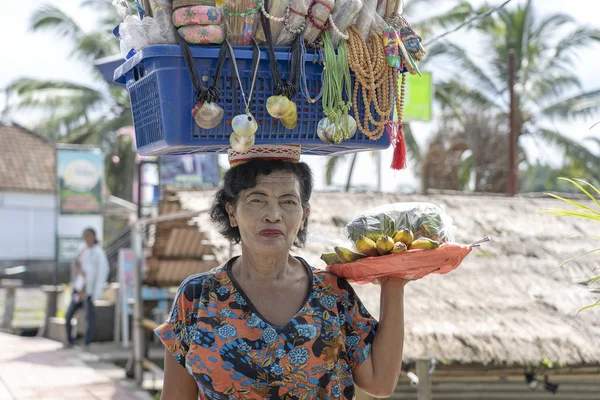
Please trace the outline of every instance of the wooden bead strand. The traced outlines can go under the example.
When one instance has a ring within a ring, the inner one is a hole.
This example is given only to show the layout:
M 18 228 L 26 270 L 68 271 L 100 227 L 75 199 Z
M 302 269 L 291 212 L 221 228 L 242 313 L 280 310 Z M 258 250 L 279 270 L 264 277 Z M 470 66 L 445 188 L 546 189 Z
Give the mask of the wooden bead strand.
M 367 44 L 355 27 L 350 27 L 348 31 L 349 38 L 348 45 L 348 58 L 350 66 L 355 75 L 355 84 L 353 92 L 353 109 L 358 128 L 361 132 L 373 140 L 377 140 L 384 134 L 386 125 L 389 121 L 394 106 L 397 102 L 398 83 L 397 78 L 397 69 L 389 66 L 385 58 L 382 36 L 373 35 Z M 358 111 L 358 95 L 360 89 L 364 106 L 365 117 L 361 118 Z M 372 116 L 371 103 L 379 119 Z M 370 131 L 369 124 L 373 125 L 375 129 Z

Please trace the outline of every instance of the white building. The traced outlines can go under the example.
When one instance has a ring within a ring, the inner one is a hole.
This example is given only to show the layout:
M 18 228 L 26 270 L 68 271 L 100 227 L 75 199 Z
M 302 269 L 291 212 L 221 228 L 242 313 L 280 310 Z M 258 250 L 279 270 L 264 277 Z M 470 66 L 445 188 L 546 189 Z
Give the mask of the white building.
M 54 273 L 55 254 L 56 200 L 55 192 L 56 188 L 55 148 L 53 143 L 19 126 L 0 125 L 0 277 L 20 278 L 29 281 L 31 277 L 46 280 Z M 6 273 L 17 272 L 19 266 L 26 266 L 27 272 L 6 277 Z

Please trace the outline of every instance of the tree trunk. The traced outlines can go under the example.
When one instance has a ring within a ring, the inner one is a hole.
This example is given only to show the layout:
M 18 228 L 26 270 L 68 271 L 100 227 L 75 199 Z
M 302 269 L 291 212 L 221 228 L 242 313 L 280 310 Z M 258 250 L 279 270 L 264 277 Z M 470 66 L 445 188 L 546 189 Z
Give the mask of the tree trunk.
M 350 166 L 345 189 L 346 192 L 349 192 L 351 185 L 352 176 L 354 168 L 356 163 L 357 155 L 359 153 L 354 153 L 353 156 Z

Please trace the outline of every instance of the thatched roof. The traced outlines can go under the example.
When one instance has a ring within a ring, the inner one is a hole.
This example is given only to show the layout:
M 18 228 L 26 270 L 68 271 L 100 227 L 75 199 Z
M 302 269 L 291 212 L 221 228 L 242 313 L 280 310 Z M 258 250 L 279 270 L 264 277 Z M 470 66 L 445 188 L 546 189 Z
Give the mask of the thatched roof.
M 599 300 L 585 287 L 578 284 L 598 274 L 599 257 L 591 255 L 553 272 L 561 261 L 598 246 L 598 240 L 582 237 L 583 233 L 600 233 L 600 225 L 590 221 L 553 217 L 536 214 L 542 209 L 562 207 L 557 201 L 548 198 L 522 197 L 516 198 L 456 195 L 431 195 L 427 196 L 360 193 L 315 193 L 311 201 L 309 229 L 312 233 L 306 248 L 296 252 L 315 266 L 324 266 L 319 257 L 322 252 L 330 251 L 332 245 L 326 240 L 343 241 L 340 225 L 362 210 L 393 202 L 426 201 L 444 206 L 457 225 L 456 241 L 468 244 L 489 234 L 495 241 L 475 250 L 456 271 L 444 276 L 433 275 L 407 285 L 405 301 L 406 326 L 405 359 L 431 358 L 466 363 L 491 363 L 526 365 L 537 364 L 545 358 L 568 365 L 600 364 L 600 307 L 577 314 L 580 308 Z M 211 226 L 205 214 L 195 219 L 213 245 L 218 259 L 223 262 L 229 255 L 229 245 Z M 184 210 L 205 210 L 212 200 L 213 191 L 183 192 L 177 193 Z M 379 287 L 364 284 L 356 289 L 369 310 L 377 317 L 379 311 Z
M 32 132 L 22 127 L 15 125 L 6 125 L 0 124 L 0 190 L 4 191 L 54 193 L 56 185 L 56 175 L 55 168 L 56 160 L 54 144 Z

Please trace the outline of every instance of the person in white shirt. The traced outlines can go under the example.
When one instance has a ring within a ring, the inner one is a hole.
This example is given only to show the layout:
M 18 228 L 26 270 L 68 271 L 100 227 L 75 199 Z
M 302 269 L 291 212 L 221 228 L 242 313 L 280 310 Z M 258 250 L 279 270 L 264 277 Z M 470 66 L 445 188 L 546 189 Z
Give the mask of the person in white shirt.
M 72 347 L 74 343 L 71 321 L 74 315 L 82 306 L 86 311 L 87 329 L 84 340 L 85 345 L 88 346 L 92 340 L 96 325 L 96 313 L 94 301 L 99 299 L 103 293 L 105 284 L 108 278 L 109 270 L 109 265 L 105 252 L 99 244 L 94 229 L 89 228 L 84 231 L 83 236 L 85 245 L 76 258 L 74 262 L 75 274 L 75 279 L 73 283 L 73 297 L 65 317 L 68 346 Z

